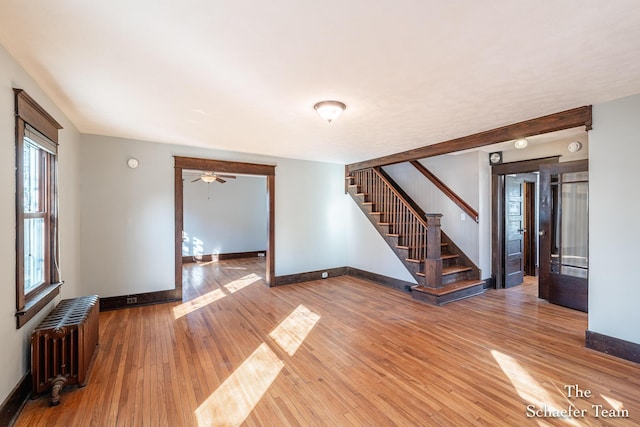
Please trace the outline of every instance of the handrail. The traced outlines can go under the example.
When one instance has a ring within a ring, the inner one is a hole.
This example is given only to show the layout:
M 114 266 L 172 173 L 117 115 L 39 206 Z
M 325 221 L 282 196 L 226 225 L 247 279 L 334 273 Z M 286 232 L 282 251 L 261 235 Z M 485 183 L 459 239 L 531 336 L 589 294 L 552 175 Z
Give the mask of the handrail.
M 386 178 L 385 176 L 380 173 L 379 168 L 375 167 L 371 169 L 376 173 L 376 174 L 389 188 L 394 194 L 397 198 L 404 202 L 404 203 L 411 213 L 416 216 L 419 222 L 427 228 L 427 222 L 425 218 L 419 213 L 408 203 L 404 199 L 404 198 Z
M 477 223 L 479 222 L 479 213 L 474 209 L 452 190 L 418 161 L 412 160 L 410 163 L 448 197 L 470 217 Z

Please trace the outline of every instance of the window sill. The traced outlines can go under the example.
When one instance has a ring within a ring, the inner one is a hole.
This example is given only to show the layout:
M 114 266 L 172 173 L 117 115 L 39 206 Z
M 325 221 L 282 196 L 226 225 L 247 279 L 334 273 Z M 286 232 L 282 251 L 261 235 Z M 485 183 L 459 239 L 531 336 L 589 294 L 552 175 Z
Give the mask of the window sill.
M 59 294 L 59 290 L 63 282 L 59 282 L 47 286 L 27 301 L 24 308 L 16 312 L 17 324 L 17 330 L 22 327 L 45 307 L 50 302 Z

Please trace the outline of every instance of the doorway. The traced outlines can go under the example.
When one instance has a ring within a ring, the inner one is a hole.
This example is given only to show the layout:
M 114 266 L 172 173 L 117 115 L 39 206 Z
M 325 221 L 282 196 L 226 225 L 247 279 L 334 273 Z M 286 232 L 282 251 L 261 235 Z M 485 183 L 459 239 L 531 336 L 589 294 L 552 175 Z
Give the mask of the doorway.
M 174 191 L 175 213 L 175 299 L 182 300 L 182 261 L 182 250 L 184 226 L 184 208 L 183 169 L 193 170 L 214 171 L 221 173 L 266 176 L 267 204 L 267 250 L 265 255 L 266 269 L 266 284 L 272 287 L 275 283 L 275 187 L 275 166 L 250 163 L 232 162 L 216 160 L 174 156 Z
M 505 274 L 504 287 L 510 287 L 522 284 L 525 276 L 536 276 L 538 257 L 537 220 L 537 199 L 538 173 L 519 173 L 517 174 L 509 174 L 504 176 L 504 210 L 505 214 L 504 229 L 505 243 L 504 262 Z
M 537 235 L 538 226 L 537 222 L 538 200 L 538 174 L 542 164 L 558 164 L 559 156 L 553 156 L 544 158 L 500 164 L 492 166 L 492 261 L 493 279 L 497 289 L 516 286 L 522 283 L 525 275 L 535 276 L 538 263 L 539 245 Z

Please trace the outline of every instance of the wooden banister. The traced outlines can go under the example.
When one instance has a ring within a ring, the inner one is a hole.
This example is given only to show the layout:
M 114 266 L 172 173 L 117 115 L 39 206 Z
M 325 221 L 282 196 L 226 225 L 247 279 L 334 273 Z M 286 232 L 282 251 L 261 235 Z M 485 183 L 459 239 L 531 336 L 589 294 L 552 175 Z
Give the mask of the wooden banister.
M 405 201 L 405 199 L 402 194 L 401 194 L 396 190 L 395 186 L 391 184 L 387 178 L 380 172 L 379 168 L 371 168 L 374 172 L 389 188 L 392 193 L 401 201 Z M 410 204 L 405 202 L 407 208 L 417 219 L 421 224 L 427 227 L 427 222 L 425 218 Z
M 479 213 L 474 209 L 452 190 L 419 162 L 414 160 L 409 162 L 441 191 L 448 197 L 470 217 L 477 223 L 479 222 Z

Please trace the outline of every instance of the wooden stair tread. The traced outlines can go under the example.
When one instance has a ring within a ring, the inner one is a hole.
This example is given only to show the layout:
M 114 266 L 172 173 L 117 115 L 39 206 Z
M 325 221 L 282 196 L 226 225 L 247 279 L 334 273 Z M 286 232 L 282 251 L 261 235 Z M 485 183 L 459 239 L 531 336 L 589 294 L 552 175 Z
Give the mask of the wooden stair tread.
M 390 233 L 386 234 L 386 236 L 393 237 L 398 237 L 402 236 L 399 234 L 393 233 Z
M 401 249 L 416 249 L 423 248 L 426 246 L 424 245 L 415 245 L 411 246 L 403 245 L 398 245 L 400 246 L 395 246 Z
M 480 285 L 483 285 L 484 281 L 482 280 L 460 280 L 462 281 L 453 282 L 445 285 L 439 288 L 433 288 L 420 285 L 416 285 L 412 287 L 412 290 L 425 293 L 436 296 L 440 296 L 448 294 Z
M 443 254 L 440 258 L 444 260 L 447 259 L 451 259 L 459 257 L 459 255 L 455 254 Z M 408 262 L 415 263 L 420 263 L 424 261 L 424 260 L 415 259 L 411 258 L 406 258 L 407 263 Z M 404 249 L 409 249 L 409 247 L 406 247 L 396 246 L 397 248 Z
M 460 272 L 471 271 L 472 269 L 471 267 L 454 265 L 454 266 L 443 267 L 442 270 L 442 274 L 443 276 L 451 274 L 459 273 Z
M 443 267 L 442 270 L 442 276 L 444 276 L 462 272 L 471 271 L 472 269 L 471 267 L 454 265 L 454 266 Z M 415 273 L 417 276 L 426 277 L 424 273 L 422 272 L 419 272 Z

